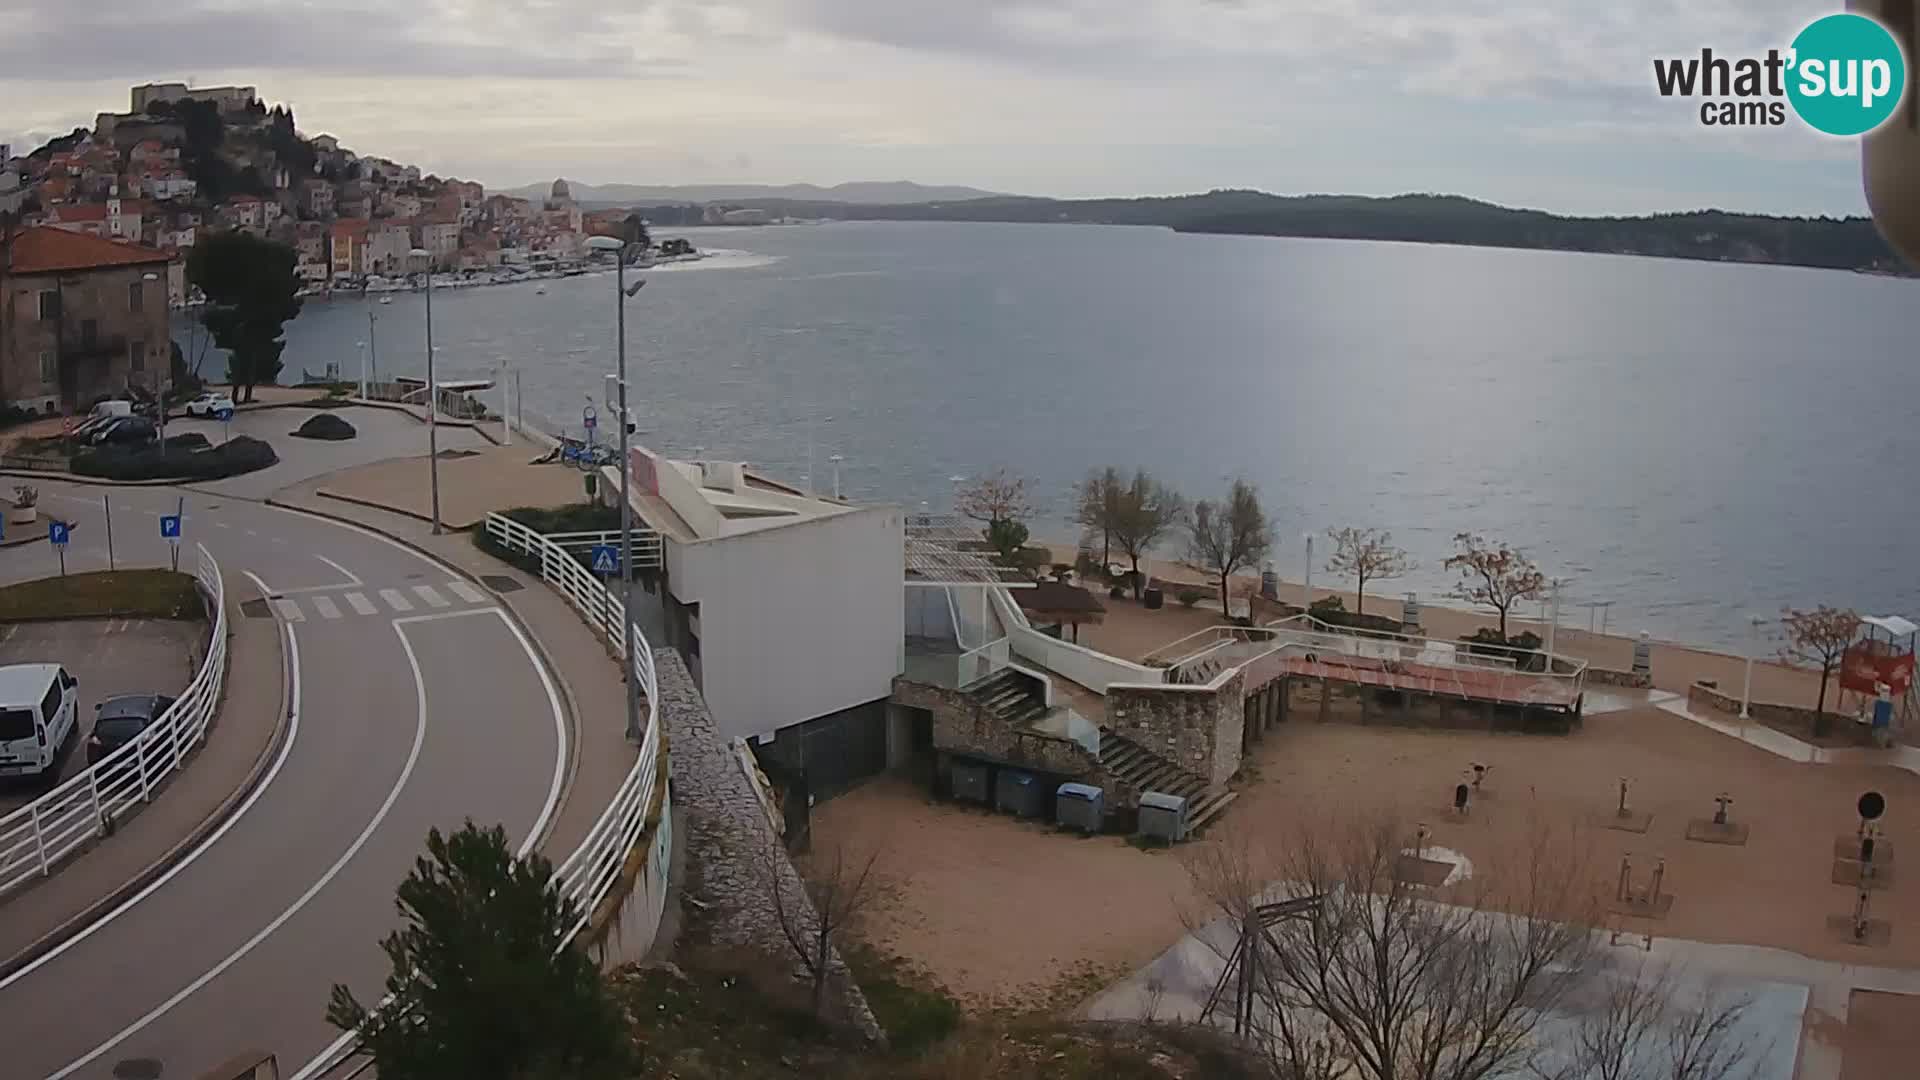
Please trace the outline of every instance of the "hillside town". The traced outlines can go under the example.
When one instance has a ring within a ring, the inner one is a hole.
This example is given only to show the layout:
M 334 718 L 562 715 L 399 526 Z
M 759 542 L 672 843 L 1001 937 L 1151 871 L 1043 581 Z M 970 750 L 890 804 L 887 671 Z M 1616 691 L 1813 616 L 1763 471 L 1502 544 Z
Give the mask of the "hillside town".
M 480 182 L 423 174 L 419 167 L 349 150 L 334 136 L 300 134 L 289 109 L 264 103 L 253 86 L 193 87 L 175 82 L 132 86 L 127 112 L 100 112 L 91 129 L 79 128 L 26 154 L 0 143 L 0 215 L 23 227 L 43 226 L 139 245 L 175 256 L 168 274 L 173 305 L 184 303 L 184 254 L 211 231 L 239 231 L 285 243 L 298 251 L 298 273 L 311 290 L 362 286 L 370 279 L 431 271 L 472 273 L 503 267 L 559 266 L 585 259 L 587 235 L 612 229 L 627 213 L 622 210 L 584 211 L 559 179 L 543 202 L 486 192 Z

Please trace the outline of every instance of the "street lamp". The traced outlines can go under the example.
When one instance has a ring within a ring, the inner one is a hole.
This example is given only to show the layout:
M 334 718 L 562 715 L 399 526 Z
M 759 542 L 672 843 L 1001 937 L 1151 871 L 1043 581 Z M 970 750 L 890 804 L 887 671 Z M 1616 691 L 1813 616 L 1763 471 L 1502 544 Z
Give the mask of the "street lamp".
M 620 448 L 619 455 L 621 518 L 621 561 L 623 621 L 622 634 L 627 667 L 627 738 L 637 741 L 644 736 L 639 721 L 632 602 L 632 506 L 629 488 L 630 468 L 628 389 L 626 362 L 624 304 L 645 285 L 645 279 L 637 280 L 630 290 L 623 279 L 628 242 L 611 236 L 595 236 L 587 239 L 590 250 L 612 252 L 616 265 L 616 320 L 618 400 L 617 409 Z
M 434 353 L 431 310 L 432 276 L 431 253 L 422 248 L 414 248 L 409 253 L 411 257 L 428 260 L 426 274 L 425 328 L 427 354 L 426 373 L 429 437 L 431 518 L 431 532 L 437 536 L 442 532 L 437 467 L 437 384 L 435 380 Z
M 1770 620 L 1759 617 L 1749 617 L 1750 632 L 1747 644 L 1740 718 L 1744 721 L 1750 719 L 1751 686 L 1756 647 L 1759 641 L 1761 627 Z
M 1313 560 L 1313 533 L 1309 532 L 1303 534 L 1305 546 L 1305 571 L 1303 579 L 1303 593 L 1302 604 L 1303 614 L 1310 613 L 1313 601 L 1312 586 Z

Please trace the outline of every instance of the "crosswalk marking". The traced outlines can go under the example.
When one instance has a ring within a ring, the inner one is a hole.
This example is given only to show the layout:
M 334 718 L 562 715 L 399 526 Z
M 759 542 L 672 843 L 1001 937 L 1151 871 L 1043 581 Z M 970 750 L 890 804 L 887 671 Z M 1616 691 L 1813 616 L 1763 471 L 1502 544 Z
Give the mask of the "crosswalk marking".
M 322 595 L 311 597 L 312 603 L 321 616 L 326 619 L 338 619 L 342 614 L 331 598 Z
M 275 606 L 283 618 L 290 622 L 297 622 L 304 621 L 304 615 L 296 602 L 289 598 L 279 598 L 274 601 Z
M 448 607 L 452 604 L 430 585 L 417 585 L 412 587 L 414 593 L 418 596 L 432 608 L 443 608 Z
M 380 597 L 395 611 L 404 612 L 413 610 L 413 605 L 398 589 L 384 588 L 379 590 Z
M 377 607 L 362 594 L 357 592 L 344 593 L 344 598 L 356 614 L 364 616 L 377 614 Z
M 456 580 L 448 582 L 447 586 L 450 590 L 462 599 L 470 603 L 482 603 L 486 601 L 486 596 L 472 585 L 463 581 Z

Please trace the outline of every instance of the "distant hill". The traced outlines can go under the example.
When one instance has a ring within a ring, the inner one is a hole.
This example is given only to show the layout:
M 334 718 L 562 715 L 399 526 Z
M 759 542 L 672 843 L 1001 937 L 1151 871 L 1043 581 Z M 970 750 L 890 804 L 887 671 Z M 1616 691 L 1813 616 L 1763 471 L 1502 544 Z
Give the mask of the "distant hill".
M 590 185 L 569 180 L 570 193 L 580 204 L 629 205 L 645 203 L 684 203 L 737 202 L 749 200 L 778 200 L 878 205 L 891 205 L 968 200 L 997 197 L 995 193 L 963 186 L 929 186 L 906 181 L 886 182 L 852 182 L 825 187 L 809 184 L 769 185 L 638 185 L 624 184 Z M 507 194 L 530 199 L 544 199 L 550 191 L 551 182 L 511 189 Z
M 1204 194 L 1126 199 L 1066 200 L 1007 196 L 914 204 L 870 205 L 774 199 L 740 201 L 778 216 L 848 220 L 916 220 L 1153 225 L 1180 231 L 1410 242 L 1577 251 L 1909 273 L 1866 218 L 1803 218 L 1734 213 L 1713 209 L 1632 217 L 1574 217 L 1506 207 L 1454 195 L 1410 194 L 1388 197 L 1324 195 L 1283 196 L 1248 190 L 1218 190 Z M 658 225 L 698 224 L 698 215 L 671 206 L 641 208 Z

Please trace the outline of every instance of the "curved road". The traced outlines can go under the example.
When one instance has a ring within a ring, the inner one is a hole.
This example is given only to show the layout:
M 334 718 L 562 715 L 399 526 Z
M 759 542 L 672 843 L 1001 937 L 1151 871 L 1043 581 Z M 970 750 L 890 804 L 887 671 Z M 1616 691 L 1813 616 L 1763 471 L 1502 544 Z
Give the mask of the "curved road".
M 76 521 L 68 570 L 105 569 L 107 554 L 102 492 L 112 501 L 115 551 L 121 566 L 166 565 L 157 517 L 186 497 L 182 570 L 192 568 L 193 541 L 204 543 L 222 566 L 232 614 L 263 585 L 281 598 L 243 617 L 277 618 L 290 668 L 294 711 L 287 740 L 254 793 L 225 824 L 167 874 L 81 935 L 0 983 L 0 1029 L 7 1033 L 0 1071 L 9 1077 L 106 1078 L 131 1058 L 159 1061 L 165 1080 L 191 1080 L 245 1049 L 275 1053 L 283 1078 L 296 1076 L 337 1038 L 322 1016 L 331 984 L 345 981 L 365 1003 L 378 999 L 389 967 L 377 941 L 396 924 L 393 890 L 410 868 L 430 827 L 456 828 L 466 819 L 505 826 L 517 845 L 536 841 L 554 812 L 566 774 L 567 730 L 557 688 L 533 649 L 489 596 L 434 561 L 375 534 L 305 515 L 190 489 L 108 488 L 41 482 L 42 511 Z M 58 572 L 55 552 L 39 543 L 0 552 L 0 579 L 17 580 Z

